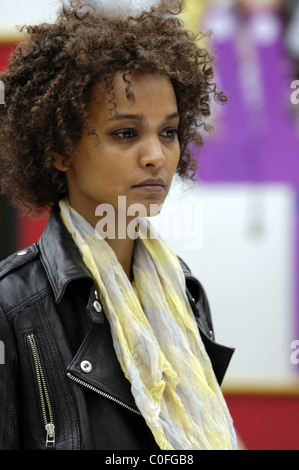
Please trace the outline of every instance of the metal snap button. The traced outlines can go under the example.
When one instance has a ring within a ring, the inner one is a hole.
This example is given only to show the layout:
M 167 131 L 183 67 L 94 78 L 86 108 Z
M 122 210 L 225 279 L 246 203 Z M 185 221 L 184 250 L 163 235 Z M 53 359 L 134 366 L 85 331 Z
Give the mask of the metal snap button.
M 82 371 L 86 373 L 87 373 L 91 372 L 92 368 L 92 365 L 89 361 L 85 360 L 81 362 L 80 366 Z
M 100 303 L 98 303 L 100 302 L 96 300 L 93 304 L 94 309 L 99 313 L 102 311 L 102 307 Z
M 18 256 L 22 256 L 26 255 L 28 251 L 27 250 L 23 250 L 17 253 Z

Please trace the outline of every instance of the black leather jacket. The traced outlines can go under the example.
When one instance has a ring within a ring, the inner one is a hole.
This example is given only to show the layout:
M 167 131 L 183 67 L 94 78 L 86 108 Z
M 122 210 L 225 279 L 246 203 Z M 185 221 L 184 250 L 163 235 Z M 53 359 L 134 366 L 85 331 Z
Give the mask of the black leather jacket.
M 89 449 L 122 450 L 157 449 L 152 435 L 136 407 L 128 382 L 123 375 L 112 345 L 110 329 L 96 295 L 93 280 L 83 263 L 77 248 L 61 221 L 58 213 L 55 209 L 38 243 L 9 257 L 0 264 L 0 340 L 5 352 L 0 369 L 0 449 Z M 234 350 L 217 344 L 213 341 L 213 330 L 206 296 L 200 284 L 193 276 L 185 264 L 181 261 L 186 279 L 187 291 L 206 349 L 211 359 L 217 379 L 221 383 Z

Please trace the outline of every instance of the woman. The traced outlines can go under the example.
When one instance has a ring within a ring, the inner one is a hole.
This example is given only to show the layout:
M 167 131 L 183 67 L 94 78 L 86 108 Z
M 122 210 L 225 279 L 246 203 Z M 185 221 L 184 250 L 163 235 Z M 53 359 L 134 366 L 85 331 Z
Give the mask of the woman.
M 183 28 L 173 9 L 164 4 L 134 17 L 121 17 L 75 3 L 62 11 L 56 23 L 27 27 L 28 36 L 14 54 L 7 72 L 0 74 L 6 89 L 6 104 L 1 110 L 1 187 L 15 205 L 25 205 L 35 212 L 50 210 L 51 217 L 38 243 L 10 257 L 0 264 L 0 314 L 1 338 L 5 345 L 5 365 L 1 370 L 0 400 L 1 406 L 0 447 L 6 449 L 41 449 L 47 447 L 59 449 L 231 449 L 236 447 L 233 426 L 219 386 L 233 351 L 214 343 L 207 302 L 199 283 L 146 222 L 144 217 L 160 211 L 175 173 L 188 178 L 195 168 L 186 146 L 192 141 L 201 146 L 202 140 L 197 128 L 209 114 L 210 95 L 214 93 L 221 102 L 224 98 L 211 81 L 210 57 Z

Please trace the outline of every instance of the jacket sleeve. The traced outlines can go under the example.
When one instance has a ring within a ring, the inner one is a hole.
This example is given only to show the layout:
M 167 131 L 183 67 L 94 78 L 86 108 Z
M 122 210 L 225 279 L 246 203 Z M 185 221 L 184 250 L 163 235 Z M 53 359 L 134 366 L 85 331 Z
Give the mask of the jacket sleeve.
M 9 324 L 0 306 L 0 450 L 16 450 L 20 449 L 20 412 L 20 397 L 19 399 L 20 388 L 18 385 L 18 362 L 14 338 Z

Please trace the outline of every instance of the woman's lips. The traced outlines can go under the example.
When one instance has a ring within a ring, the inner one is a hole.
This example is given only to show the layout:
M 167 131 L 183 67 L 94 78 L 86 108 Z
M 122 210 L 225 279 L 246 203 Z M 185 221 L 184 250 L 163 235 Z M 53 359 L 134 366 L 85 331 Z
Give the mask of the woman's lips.
M 146 191 L 151 192 L 161 192 L 165 190 L 165 187 L 161 185 L 140 185 L 138 186 L 133 186 L 134 189 Z
M 151 192 L 162 192 L 165 188 L 166 185 L 163 179 L 159 178 L 157 179 L 151 179 L 145 180 L 142 182 L 138 184 L 133 186 L 134 189 L 138 189 Z

